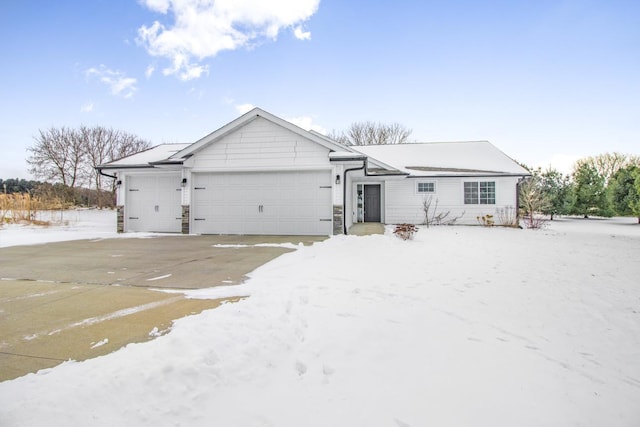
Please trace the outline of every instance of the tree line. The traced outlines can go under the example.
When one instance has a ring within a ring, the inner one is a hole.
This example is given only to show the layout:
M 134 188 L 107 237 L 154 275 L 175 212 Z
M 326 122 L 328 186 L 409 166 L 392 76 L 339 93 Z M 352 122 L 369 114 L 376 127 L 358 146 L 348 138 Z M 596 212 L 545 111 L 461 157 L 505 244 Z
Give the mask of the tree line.
M 55 127 L 40 131 L 34 138 L 34 143 L 28 150 L 29 154 L 27 158 L 30 173 L 35 177 L 46 181 L 51 187 L 43 190 L 52 191 L 56 190 L 71 201 L 94 198 L 93 203 L 100 207 L 113 205 L 113 197 L 115 193 L 115 182 L 99 174 L 95 167 L 141 151 L 152 146 L 149 142 L 135 135 L 119 130 L 98 126 L 91 127 L 81 126 L 79 128 Z
M 546 170 L 526 168 L 533 174 L 521 187 L 521 204 L 530 204 L 523 209 L 528 212 L 536 211 L 550 216 L 552 220 L 555 215 L 579 215 L 584 217 L 595 216 L 609 217 L 614 216 L 636 216 L 640 224 L 640 157 L 613 152 L 584 158 L 574 163 L 572 174 L 566 175 L 552 168 Z

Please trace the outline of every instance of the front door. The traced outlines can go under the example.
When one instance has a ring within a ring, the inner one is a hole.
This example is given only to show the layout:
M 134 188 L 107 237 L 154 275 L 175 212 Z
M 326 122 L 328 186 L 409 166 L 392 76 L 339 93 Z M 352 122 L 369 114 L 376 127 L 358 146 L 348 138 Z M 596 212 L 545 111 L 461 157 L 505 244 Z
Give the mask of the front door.
M 364 185 L 364 222 L 381 222 L 381 185 Z

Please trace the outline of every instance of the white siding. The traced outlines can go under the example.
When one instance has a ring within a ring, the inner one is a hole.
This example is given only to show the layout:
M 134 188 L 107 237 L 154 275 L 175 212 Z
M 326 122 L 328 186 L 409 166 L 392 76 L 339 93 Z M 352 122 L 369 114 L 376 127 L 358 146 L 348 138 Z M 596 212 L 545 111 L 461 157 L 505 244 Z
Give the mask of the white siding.
M 240 128 L 196 153 L 189 165 L 194 172 L 213 171 L 250 170 L 302 169 L 323 167 L 330 167 L 328 156 L 329 150 L 322 146 L 263 118 L 259 117 Z
M 477 224 L 477 217 L 489 214 L 493 215 L 497 221 L 497 209 L 509 207 L 516 209 L 516 185 L 518 181 L 518 177 L 480 178 L 474 177 L 472 178 L 426 178 L 422 179 L 410 178 L 399 180 L 388 180 L 385 185 L 386 205 L 386 223 L 390 224 L 405 223 L 419 224 L 424 222 L 425 218 L 423 203 L 426 198 L 431 196 L 431 212 L 433 213 L 437 203 L 437 213 L 444 213 L 449 212 L 447 219 L 458 217 L 457 224 Z M 490 205 L 470 204 L 464 205 L 463 183 L 469 181 L 494 181 L 496 188 L 496 203 Z M 417 193 L 416 188 L 417 182 L 435 182 L 435 194 Z

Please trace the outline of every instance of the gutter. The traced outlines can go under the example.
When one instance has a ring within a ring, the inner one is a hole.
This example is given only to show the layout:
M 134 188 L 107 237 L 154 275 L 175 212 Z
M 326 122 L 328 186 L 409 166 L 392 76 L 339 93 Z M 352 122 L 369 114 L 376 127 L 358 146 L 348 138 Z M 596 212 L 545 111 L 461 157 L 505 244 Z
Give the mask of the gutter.
M 100 175 L 111 178 L 116 179 L 117 179 L 117 176 L 113 175 L 111 175 L 104 173 L 102 168 L 96 167 L 96 169 L 99 173 Z
M 513 174 L 509 173 L 507 174 L 490 174 L 486 175 L 480 174 L 474 174 L 460 175 L 456 174 L 438 175 L 412 175 L 408 174 L 407 179 L 425 179 L 448 178 L 489 178 L 512 177 L 523 177 L 532 176 L 529 174 L 523 174 L 521 173 L 517 174 Z

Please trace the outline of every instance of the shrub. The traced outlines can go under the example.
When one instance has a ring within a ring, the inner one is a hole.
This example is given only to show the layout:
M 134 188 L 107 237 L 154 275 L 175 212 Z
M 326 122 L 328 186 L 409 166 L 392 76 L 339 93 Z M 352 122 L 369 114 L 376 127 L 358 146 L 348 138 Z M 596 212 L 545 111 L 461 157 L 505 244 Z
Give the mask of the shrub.
M 413 235 L 419 230 L 414 224 L 399 224 L 395 226 L 394 234 L 404 240 L 409 240 L 413 239 Z

